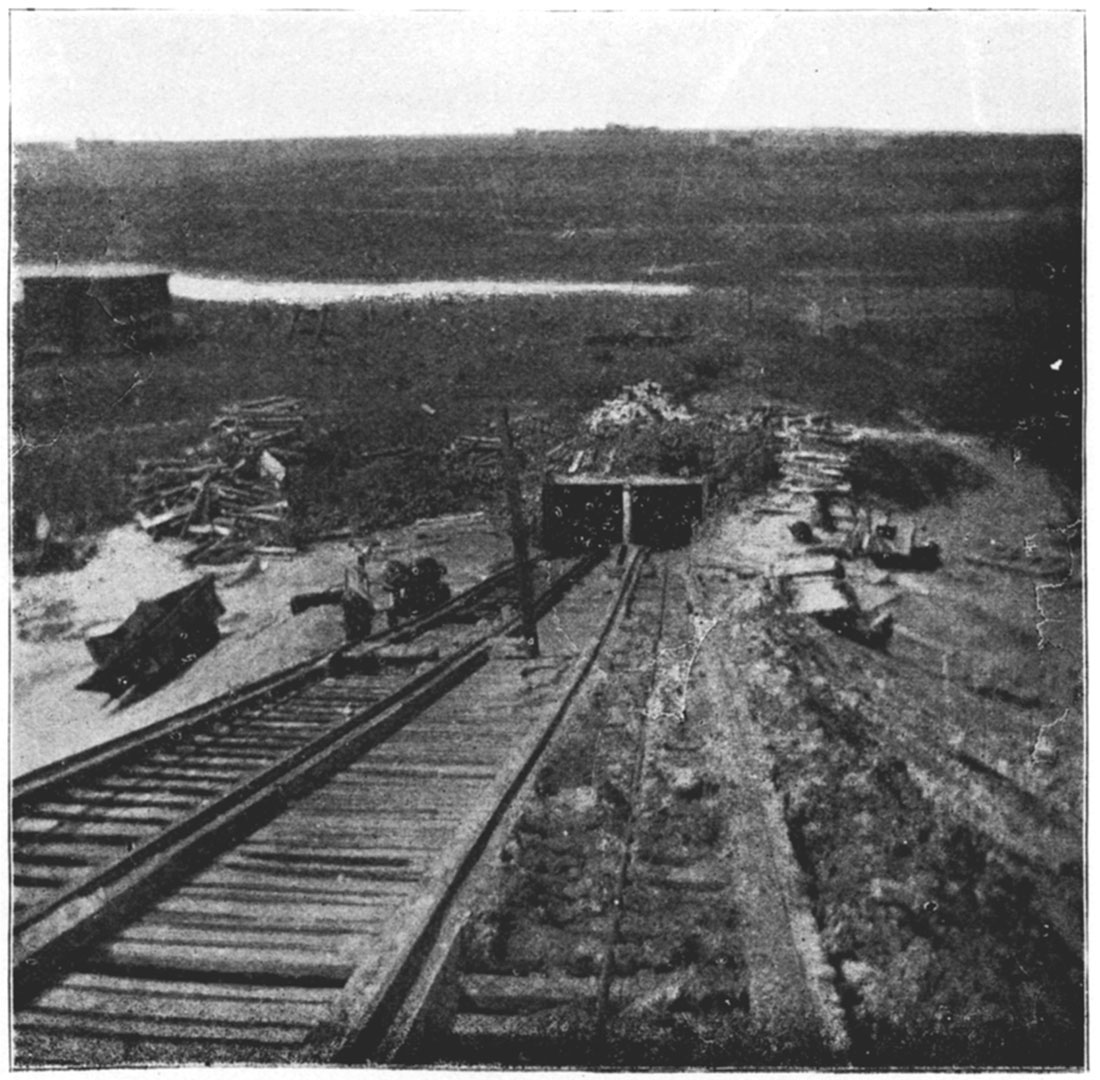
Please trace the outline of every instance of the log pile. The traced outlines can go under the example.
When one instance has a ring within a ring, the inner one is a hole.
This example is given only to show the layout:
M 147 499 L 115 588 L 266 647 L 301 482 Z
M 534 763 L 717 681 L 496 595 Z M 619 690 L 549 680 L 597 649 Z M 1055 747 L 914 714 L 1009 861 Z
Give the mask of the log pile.
M 458 435 L 445 451 L 446 456 L 454 462 L 480 470 L 499 469 L 501 465 L 502 441 L 498 436 Z
M 182 558 L 190 565 L 236 562 L 254 552 L 274 554 L 294 551 L 279 542 L 285 527 L 287 507 L 284 485 L 288 466 L 303 460 L 303 429 L 306 419 L 299 400 L 280 395 L 227 407 L 211 424 L 211 435 L 200 447 L 187 450 L 180 457 L 139 461 L 131 480 L 135 493 L 130 502 L 139 526 L 157 538 L 171 536 L 194 541 L 196 546 Z
M 829 417 L 821 415 L 788 415 L 782 415 L 775 434 L 784 447 L 779 456 L 782 475 L 781 490 L 802 494 L 827 492 L 835 496 L 850 494 L 851 489 L 846 476 L 851 461 L 848 452 L 855 439 L 854 430 L 845 426 L 835 424 Z

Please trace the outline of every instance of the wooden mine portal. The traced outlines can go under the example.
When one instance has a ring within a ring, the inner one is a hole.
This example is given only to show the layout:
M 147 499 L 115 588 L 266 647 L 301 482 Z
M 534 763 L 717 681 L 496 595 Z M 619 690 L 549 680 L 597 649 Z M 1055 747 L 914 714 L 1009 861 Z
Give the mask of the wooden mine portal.
M 637 475 L 623 476 L 587 474 L 578 475 L 552 474 L 547 477 L 542 490 L 542 542 L 546 551 L 556 554 L 571 554 L 600 545 L 628 543 L 659 549 L 681 548 L 690 542 L 694 527 L 701 519 L 706 499 L 706 477 L 674 477 L 658 475 Z

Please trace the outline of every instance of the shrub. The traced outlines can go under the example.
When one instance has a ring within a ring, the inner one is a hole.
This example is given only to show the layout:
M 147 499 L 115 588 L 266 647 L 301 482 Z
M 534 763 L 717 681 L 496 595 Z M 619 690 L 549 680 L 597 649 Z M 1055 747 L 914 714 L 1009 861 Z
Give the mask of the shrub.
M 900 444 L 866 439 L 856 447 L 852 455 L 849 474 L 855 498 L 875 496 L 909 510 L 919 509 L 936 501 L 949 500 L 959 491 L 983 487 L 990 482 L 990 476 L 971 462 L 943 446 L 931 441 L 923 441 Z

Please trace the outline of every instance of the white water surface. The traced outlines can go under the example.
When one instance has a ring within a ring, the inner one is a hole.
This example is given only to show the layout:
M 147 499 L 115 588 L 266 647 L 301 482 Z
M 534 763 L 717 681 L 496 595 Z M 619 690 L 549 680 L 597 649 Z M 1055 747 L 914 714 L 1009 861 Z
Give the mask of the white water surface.
M 500 297 L 550 296 L 592 293 L 645 296 L 680 296 L 692 294 L 692 286 L 664 283 L 567 282 L 550 280 L 510 281 L 480 279 L 452 281 L 370 282 L 304 282 L 248 280 L 181 273 L 172 273 L 169 282 L 170 293 L 177 298 L 198 301 L 239 303 L 258 302 L 304 305 L 314 305 L 363 301 L 392 301 L 454 299 L 466 300 Z

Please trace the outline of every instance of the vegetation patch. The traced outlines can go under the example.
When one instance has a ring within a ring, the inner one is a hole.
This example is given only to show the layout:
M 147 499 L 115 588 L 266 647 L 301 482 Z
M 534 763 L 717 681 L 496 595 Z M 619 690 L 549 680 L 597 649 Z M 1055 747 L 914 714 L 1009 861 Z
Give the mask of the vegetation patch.
M 938 502 L 948 502 L 959 493 L 988 486 L 992 479 L 973 462 L 940 443 L 930 440 L 909 440 L 899 441 L 864 438 L 852 449 L 848 474 L 856 500 L 871 499 L 909 510 L 917 510 Z

